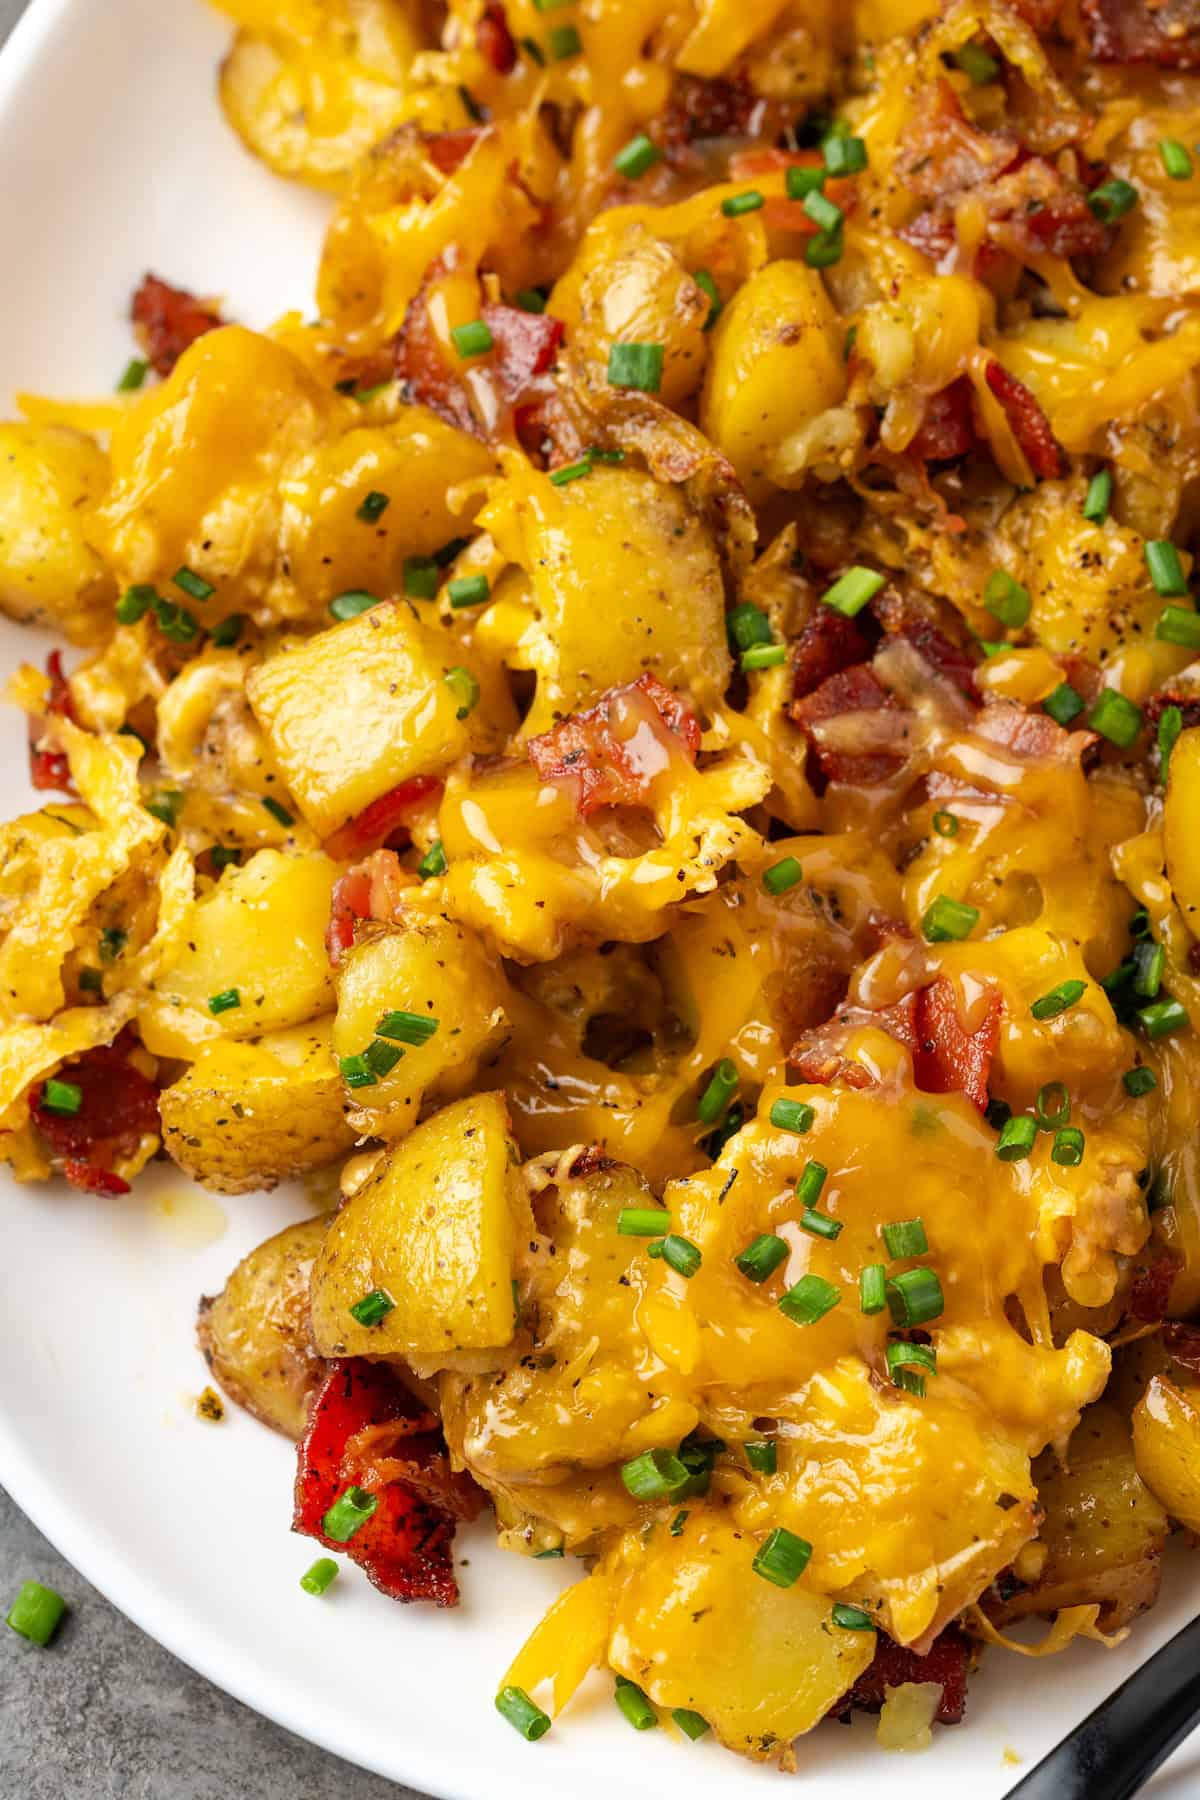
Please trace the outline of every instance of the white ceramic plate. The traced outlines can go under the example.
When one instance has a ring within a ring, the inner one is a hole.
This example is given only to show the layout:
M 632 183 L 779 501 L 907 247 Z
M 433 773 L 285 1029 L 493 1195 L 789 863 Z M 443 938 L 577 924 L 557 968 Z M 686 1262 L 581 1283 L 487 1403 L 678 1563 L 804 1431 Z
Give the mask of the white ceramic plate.
M 569 1571 L 500 1554 L 482 1526 L 461 1536 L 463 1604 L 456 1613 L 394 1606 L 349 1567 L 328 1597 L 315 1601 L 296 1585 L 316 1546 L 289 1533 L 293 1456 L 288 1444 L 239 1414 L 217 1427 L 198 1422 L 191 1405 L 206 1376 L 191 1335 L 196 1296 L 219 1289 L 234 1261 L 268 1233 L 309 1209 L 304 1195 L 251 1196 L 217 1205 L 169 1171 L 149 1177 L 130 1201 L 101 1201 L 58 1186 L 19 1189 L 5 1178 L 0 1293 L 0 1480 L 84 1575 L 169 1649 L 248 1704 L 342 1756 L 449 1800 L 598 1800 L 616 1788 L 639 1794 L 686 1781 L 695 1800 L 766 1794 L 772 1777 L 706 1744 L 629 1733 L 598 1676 L 547 1740 L 527 1747 L 492 1709 L 498 1675 Z M 0 59 L 0 405 L 19 387 L 78 397 L 106 391 L 130 355 L 127 298 L 146 267 L 202 292 L 225 292 L 230 313 L 253 325 L 310 302 L 324 203 L 277 181 L 242 151 L 219 117 L 213 78 L 227 28 L 197 0 L 37 0 Z M 884 1756 L 869 1721 L 821 1729 L 798 1747 L 808 1796 L 826 1800 L 886 1783 L 892 1800 L 998 1800 L 1026 1768 L 1190 1614 L 1197 1573 L 1176 1559 L 1163 1604 L 1126 1647 L 1111 1654 L 1089 1644 L 1047 1665 L 990 1653 L 971 1693 L 967 1723 L 920 1757 Z M 23 722 L 0 717 L 0 800 L 6 817 L 27 805 Z M 1183 1749 L 1155 1785 L 1160 1796 L 1196 1791 L 1200 1756 Z M 5 672 L 46 644 L 0 620 L 0 662 Z

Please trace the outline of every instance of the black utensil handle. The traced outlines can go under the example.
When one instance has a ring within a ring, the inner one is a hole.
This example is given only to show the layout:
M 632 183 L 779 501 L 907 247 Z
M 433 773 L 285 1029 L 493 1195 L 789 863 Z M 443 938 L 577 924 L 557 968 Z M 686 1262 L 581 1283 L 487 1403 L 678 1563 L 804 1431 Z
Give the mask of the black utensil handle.
M 1009 1792 L 1008 1800 L 1129 1800 L 1200 1720 L 1200 1617 L 1187 1625 L 1127 1680 Z

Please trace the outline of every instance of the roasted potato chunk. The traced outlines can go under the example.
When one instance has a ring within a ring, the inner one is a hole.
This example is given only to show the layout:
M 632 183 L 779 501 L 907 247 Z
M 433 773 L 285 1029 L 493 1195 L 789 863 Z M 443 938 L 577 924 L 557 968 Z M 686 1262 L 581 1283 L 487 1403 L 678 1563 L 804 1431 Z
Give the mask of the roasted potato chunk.
M 1192 1531 L 1200 1532 L 1200 1393 L 1194 1388 L 1186 1388 L 1157 1373 L 1150 1381 L 1132 1416 L 1133 1450 L 1138 1474 L 1171 1517 Z
M 313 1337 L 323 1355 L 402 1356 L 424 1374 L 442 1366 L 461 1352 L 496 1354 L 511 1340 L 515 1328 L 514 1255 L 518 1239 L 530 1235 L 529 1209 L 502 1094 L 482 1093 L 441 1110 L 390 1150 L 335 1218 L 314 1266 L 312 1300 Z M 360 1325 L 349 1308 L 377 1288 L 387 1293 L 394 1306 L 377 1326 Z
M 164 1148 L 178 1165 L 206 1187 L 232 1195 L 272 1186 L 328 1164 L 352 1148 L 357 1134 L 344 1117 L 341 1079 L 331 1050 L 332 1020 L 322 1020 L 267 1035 L 253 1043 L 218 1042 L 204 1047 L 191 1067 L 159 1096 Z
M 85 536 L 88 512 L 102 499 L 109 480 L 109 459 L 90 436 L 63 426 L 9 423 L 0 425 L 0 607 L 14 619 L 58 628 L 74 643 L 89 644 L 102 641 L 110 625 L 116 586 Z
M 309 1285 L 313 1259 L 324 1236 L 329 1219 L 324 1215 L 294 1223 L 261 1244 L 236 1266 L 219 1296 L 201 1299 L 197 1329 L 200 1346 L 213 1373 L 227 1396 L 266 1424 L 288 1436 L 299 1439 L 306 1423 L 308 1400 L 323 1374 L 323 1363 L 312 1347 L 308 1313 Z

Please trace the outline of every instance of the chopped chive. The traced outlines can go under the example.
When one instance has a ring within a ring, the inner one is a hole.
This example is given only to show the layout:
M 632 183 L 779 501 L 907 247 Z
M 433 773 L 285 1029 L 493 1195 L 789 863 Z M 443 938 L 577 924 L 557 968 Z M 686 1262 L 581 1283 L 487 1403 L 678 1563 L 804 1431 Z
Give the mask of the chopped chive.
M 639 133 L 624 145 L 614 158 L 614 169 L 627 180 L 637 180 L 662 158 L 664 152 L 644 133 Z
M 82 1088 L 77 1083 L 51 1078 L 44 1083 L 40 1104 L 42 1109 L 62 1116 L 74 1116 L 80 1112 L 83 1096 Z
M 676 1454 L 663 1449 L 655 1449 L 646 1451 L 622 1465 L 620 1471 L 623 1484 L 636 1501 L 653 1501 L 675 1498 L 691 1483 L 691 1473 Z
M 299 1585 L 307 1593 L 318 1596 L 324 1594 L 338 1576 L 338 1565 L 332 1558 L 324 1557 L 316 1560 L 300 1579 Z
M 723 308 L 723 304 L 713 276 L 706 268 L 693 272 L 693 279 L 698 287 L 706 294 L 710 301 L 710 310 L 703 328 L 706 333 L 713 328 Z
M 1156 624 L 1155 635 L 1158 640 L 1170 643 L 1193 650 L 1200 649 L 1200 614 L 1188 607 L 1168 606 L 1163 609 Z
M 145 803 L 146 811 L 171 829 L 175 828 L 184 798 L 182 792 L 177 790 L 161 790 Z
M 390 380 L 386 380 L 366 388 L 354 390 L 352 396 L 357 403 L 363 406 L 367 405 L 390 388 L 392 384 Z M 465 90 L 460 89 L 461 93 L 465 94 Z
M 763 872 L 762 883 L 765 890 L 775 896 L 785 893 L 801 882 L 803 878 L 802 864 L 793 855 L 781 859 Z
M 153 602 L 153 611 L 158 628 L 169 641 L 181 644 L 191 643 L 199 634 L 200 626 L 189 610 L 157 595 Z
M 450 336 L 460 357 L 465 360 L 484 354 L 492 350 L 494 346 L 494 338 L 487 324 L 480 318 L 451 328 Z
M 959 47 L 953 54 L 953 60 L 974 85 L 986 85 L 995 80 L 999 70 L 999 62 L 979 44 L 968 42 Z
M 364 1053 L 338 1058 L 340 1072 L 344 1081 L 352 1088 L 363 1087 L 376 1084 L 378 1078 L 368 1063 Z
M 558 467 L 549 472 L 549 479 L 552 485 L 560 487 L 587 476 L 592 472 L 592 464 L 589 458 L 585 457 L 576 462 Z
M 1037 1126 L 1035 1119 L 1024 1115 L 1016 1115 L 1009 1118 L 1002 1127 L 996 1144 L 996 1154 L 1002 1160 L 1011 1162 L 1025 1159 L 1029 1154 L 1036 1138 Z
M 923 1264 L 903 1272 L 887 1282 L 886 1293 L 888 1306 L 895 1325 L 906 1328 L 920 1326 L 942 1315 L 945 1304 L 940 1282 L 936 1272 Z
M 815 1116 L 814 1108 L 807 1103 L 781 1098 L 772 1103 L 768 1117 L 772 1126 L 783 1131 L 802 1136 L 811 1129 Z
M 149 370 L 149 364 L 145 359 L 133 358 L 127 364 L 116 385 L 116 392 L 135 392 L 142 388 Z
M 984 604 L 986 609 L 1006 626 L 1012 629 L 1018 629 L 1027 623 L 1031 610 L 1031 597 L 1028 590 L 1004 570 L 995 570 L 989 577 L 984 589 Z
M 714 1161 L 719 1157 L 728 1141 L 740 1131 L 745 1119 L 744 1109 L 738 1104 L 734 1104 L 728 1110 L 724 1118 L 703 1141 L 706 1154 Z
M 575 25 L 566 25 L 552 28 L 548 33 L 548 42 L 551 53 L 556 60 L 566 60 L 582 51 L 582 41 Z
M 377 1288 L 365 1294 L 348 1308 L 350 1315 L 360 1324 L 366 1327 L 372 1327 L 380 1323 L 395 1307 L 395 1302 L 385 1290 Z
M 1115 689 L 1106 688 L 1099 695 L 1088 716 L 1088 725 L 1118 747 L 1127 749 L 1134 743 L 1142 728 L 1142 715 L 1140 709 Z
M 1193 166 L 1190 154 L 1184 144 L 1173 138 L 1161 138 L 1158 146 L 1161 160 L 1166 174 L 1173 180 L 1187 180 L 1193 173 Z
M 175 585 L 190 598 L 198 602 L 203 602 L 210 598 L 215 591 L 215 586 L 185 565 L 177 570 L 172 579 Z
M 661 386 L 664 358 L 664 346 L 658 343 L 614 343 L 610 348 L 607 366 L 607 380 L 609 385 L 656 394 Z
M 716 1065 L 707 1085 L 697 1104 L 697 1117 L 702 1123 L 710 1125 L 715 1124 L 738 1088 L 738 1073 L 731 1059 L 723 1058 Z
M 479 574 L 451 579 L 447 586 L 447 592 L 451 608 L 458 609 L 475 606 L 488 601 L 490 593 L 490 585 L 487 576 Z
M 537 288 L 526 288 L 517 291 L 514 297 L 515 305 L 523 311 L 539 315 L 545 312 L 547 301 L 547 296 L 543 291 Z
M 1137 1065 L 1125 1072 L 1122 1078 L 1124 1089 L 1132 1097 L 1141 1097 L 1157 1088 L 1157 1077 L 1152 1069 L 1143 1065 Z
M 555 1560 L 564 1558 L 565 1552 L 561 1546 L 553 1546 L 534 1553 L 533 1560 Z
M 236 988 L 231 988 L 220 992 L 211 996 L 208 1002 L 209 1011 L 214 1015 L 218 1015 L 230 1010 L 238 1009 L 241 1005 L 240 991 Z
M 825 167 L 801 167 L 793 166 L 786 169 L 785 180 L 786 193 L 789 199 L 801 201 L 806 200 L 810 194 L 821 190 L 830 171 Z
M 346 591 L 335 597 L 329 604 L 329 612 L 337 621 L 347 621 L 355 618 L 380 603 L 377 597 L 365 591 Z
M 102 961 L 112 962 L 121 954 L 127 941 L 127 933 L 121 928 L 106 928 L 101 932 L 99 948 Z
M 1110 469 L 1105 468 L 1097 472 L 1090 480 L 1082 510 L 1084 518 L 1097 525 L 1102 524 L 1107 520 L 1113 489 L 1113 477 Z
M 138 622 L 146 612 L 159 599 L 156 590 L 151 586 L 139 584 L 128 588 L 116 603 L 115 616 L 121 624 L 133 624 Z
M 886 1358 L 890 1378 L 893 1385 L 924 1398 L 926 1373 L 936 1373 L 936 1355 L 932 1348 L 922 1344 L 893 1340 L 887 1345 Z
M 920 1217 L 883 1225 L 881 1229 L 884 1242 L 889 1258 L 895 1260 L 923 1255 L 928 1252 L 928 1243 L 923 1221 Z
M 366 495 L 357 510 L 356 517 L 368 523 L 376 523 L 390 504 L 390 496 L 376 490 L 371 490 Z
M 237 643 L 244 626 L 244 615 L 234 613 L 218 623 L 213 627 L 210 636 L 211 643 L 218 647 L 231 647 Z
M 821 1193 L 828 1174 L 826 1166 L 814 1160 L 808 1160 L 796 1188 L 796 1196 L 803 1206 L 811 1207 L 815 1205 Z
M 843 361 L 848 363 L 855 349 L 857 341 L 857 325 L 851 325 L 846 331 L 843 342 L 842 355 Z
M 458 703 L 455 717 L 460 721 L 465 720 L 478 704 L 481 692 L 479 682 L 465 666 L 457 665 L 446 671 L 444 679 Z
M 1056 1164 L 1064 1166 L 1075 1166 L 1082 1162 L 1085 1145 L 1084 1133 L 1076 1127 L 1067 1126 L 1059 1129 L 1055 1132 L 1051 1153 L 1051 1160 Z
M 1051 1130 L 1067 1123 L 1070 1116 L 1070 1095 L 1064 1083 L 1057 1080 L 1043 1084 L 1037 1094 L 1034 1106 L 1034 1116 L 1039 1127 L 1044 1130 Z
M 1113 178 L 1096 187 L 1088 197 L 1088 205 L 1098 219 L 1105 224 L 1114 224 L 1137 205 L 1139 197 L 1137 190 L 1128 182 L 1120 178 Z
M 843 1229 L 843 1222 L 836 1220 L 813 1207 L 806 1207 L 799 1220 L 800 1228 L 810 1235 L 829 1241 L 835 1241 Z
M 844 247 L 843 235 L 840 229 L 834 232 L 820 232 L 810 238 L 805 249 L 805 261 L 808 266 L 817 269 L 833 266 L 841 259 Z
M 808 194 L 803 203 L 803 211 L 821 231 L 831 234 L 840 230 L 843 222 L 843 211 L 818 188 Z
M 656 1237 L 662 1235 L 664 1223 L 670 1223 L 670 1215 L 665 1209 L 656 1207 L 629 1207 L 620 1209 L 617 1221 L 617 1230 L 620 1235 L 639 1237 Z
M 752 1567 L 756 1574 L 781 1588 L 790 1588 L 804 1571 L 813 1553 L 811 1544 L 784 1528 L 778 1527 L 770 1532 L 753 1558 Z
M 742 653 L 740 660 L 740 667 L 743 672 L 752 672 L 782 665 L 787 659 L 787 647 L 781 644 L 756 646 Z
M 761 1284 L 788 1258 L 789 1250 L 786 1241 L 774 1234 L 763 1234 L 754 1240 L 733 1259 L 740 1272 L 751 1281 Z
M 836 135 L 826 138 L 821 147 L 826 170 L 831 176 L 842 177 L 860 173 L 868 167 L 868 156 L 866 144 L 860 137 L 849 135 Z
M 681 1509 L 673 1517 L 668 1528 L 669 1534 L 676 1537 L 681 1536 L 689 1514 L 687 1509 Z
M 294 823 L 294 816 L 279 802 L 272 797 L 268 796 L 262 798 L 262 805 L 279 824 L 286 829 L 291 827 Z
M 861 566 L 854 566 L 848 570 L 829 588 L 820 596 L 821 602 L 846 617 L 854 617 L 877 595 L 886 584 L 887 577 L 877 571 Z
M 66 1610 L 66 1603 L 58 1593 L 36 1581 L 31 1580 L 24 1582 L 6 1616 L 6 1624 L 13 1630 L 31 1642 L 44 1648 L 50 1642 Z
M 927 941 L 933 943 L 965 940 L 977 924 L 980 916 L 978 909 L 944 894 L 936 896 L 922 917 L 922 933 Z
M 1157 997 L 1165 970 L 1166 954 L 1165 947 L 1148 940 L 1140 943 L 1135 947 L 1133 958 L 1134 966 L 1133 991 L 1147 1000 Z
M 391 1072 L 404 1055 L 404 1050 L 397 1045 L 377 1037 L 362 1054 L 365 1065 L 377 1079 L 381 1079 Z
M 468 537 L 459 536 L 449 540 L 433 553 L 433 559 L 438 568 L 444 568 L 454 561 L 462 551 L 468 548 L 472 540 Z
M 750 189 L 735 195 L 728 196 L 721 201 L 721 211 L 724 216 L 732 218 L 742 216 L 762 209 L 765 204 L 764 196 L 757 190 Z
M 844 1603 L 837 1602 L 833 1605 L 831 1615 L 833 1623 L 843 1629 L 855 1631 L 866 1631 L 874 1628 L 874 1622 L 870 1614 L 861 1608 Z
M 417 874 L 423 881 L 444 875 L 448 865 L 441 839 L 435 841 L 417 864 Z
M 360 1487 L 351 1484 L 335 1501 L 322 1518 L 322 1530 L 324 1535 L 338 1543 L 347 1543 L 377 1510 L 379 1498 Z
M 860 1311 L 869 1316 L 880 1313 L 886 1305 L 886 1271 L 883 1264 L 865 1266 L 860 1275 Z
M 791 1322 L 801 1325 L 810 1325 L 816 1323 L 837 1305 L 841 1298 L 840 1290 L 821 1276 L 810 1273 L 805 1275 L 781 1296 L 778 1302 L 779 1309 Z
M 586 454 L 589 460 L 594 464 L 600 464 L 618 466 L 626 460 L 626 452 L 618 448 L 609 448 L 593 445 L 588 447 Z
M 702 1254 L 698 1247 L 689 1240 L 679 1235 L 671 1233 L 665 1237 L 662 1250 L 662 1259 L 672 1270 L 688 1280 L 692 1279 L 702 1265 Z
M 1189 1015 L 1183 1003 L 1167 997 L 1138 1010 L 1137 1017 L 1146 1033 L 1152 1040 L 1187 1026 L 1190 1022 Z
M 551 1719 L 520 1687 L 506 1686 L 496 1695 L 495 1704 L 497 1711 L 528 1742 L 539 1741 L 551 1728 Z
M 1069 979 L 1057 985 L 1034 1001 L 1030 1007 L 1031 1016 L 1040 1021 L 1047 1021 L 1058 1017 L 1076 1004 L 1086 991 L 1086 982 L 1076 979 Z
M 1145 560 L 1155 589 L 1163 597 L 1180 597 L 1188 594 L 1188 586 L 1177 547 L 1168 540 L 1149 540 L 1144 545 Z
M 688 1738 L 695 1741 L 705 1736 L 711 1730 L 708 1722 L 697 1712 L 683 1708 L 674 1708 L 671 1715 L 673 1721 Z
M 569 4 L 573 4 L 575 0 L 534 0 L 535 10 L 543 13 L 557 10 Z
M 1050 693 L 1042 702 L 1044 710 L 1061 726 L 1066 727 L 1085 710 L 1085 702 L 1076 690 L 1068 682 L 1063 682 Z
M 436 596 L 439 581 L 438 566 L 433 558 L 426 556 L 407 557 L 403 564 L 403 583 L 406 596 L 416 599 L 430 599 Z
M 615 1703 L 629 1724 L 637 1731 L 644 1731 L 656 1727 L 658 1723 L 657 1714 L 641 1687 L 623 1677 L 617 1676 L 614 1694 Z
M 747 602 L 735 606 L 728 615 L 726 621 L 727 635 L 733 648 L 741 652 L 757 645 L 770 644 L 773 636 L 771 626 L 766 614 L 757 606 Z
M 772 1440 L 746 1442 L 744 1446 L 745 1453 L 748 1464 L 755 1472 L 774 1475 L 777 1471 L 777 1443 Z
M 932 824 L 934 832 L 942 838 L 952 838 L 958 835 L 960 827 L 958 817 L 945 810 L 937 810 L 932 817 Z
M 1182 711 L 1177 705 L 1170 705 L 1165 708 L 1160 716 L 1157 735 L 1157 744 L 1160 760 L 1162 777 L 1165 783 L 1168 775 L 1171 753 L 1183 727 Z
M 102 993 L 103 979 L 102 973 L 99 969 L 88 967 L 82 967 L 78 973 L 78 984 L 82 992 Z

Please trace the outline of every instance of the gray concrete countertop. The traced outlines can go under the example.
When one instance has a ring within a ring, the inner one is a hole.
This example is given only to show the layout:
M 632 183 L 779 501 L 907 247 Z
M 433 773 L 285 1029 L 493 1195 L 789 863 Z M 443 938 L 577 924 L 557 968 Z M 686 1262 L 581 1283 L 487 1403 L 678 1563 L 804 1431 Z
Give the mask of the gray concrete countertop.
M 37 1579 L 60 1592 L 71 1608 L 50 1649 L 40 1651 L 0 1626 L 0 1800 L 363 1800 L 417 1800 L 408 1790 L 353 1768 L 254 1714 L 184 1666 L 115 1610 L 61 1557 L 0 1489 L 0 1618 L 25 1579 Z M 0 0 L 0 42 L 25 10 L 26 0 Z

